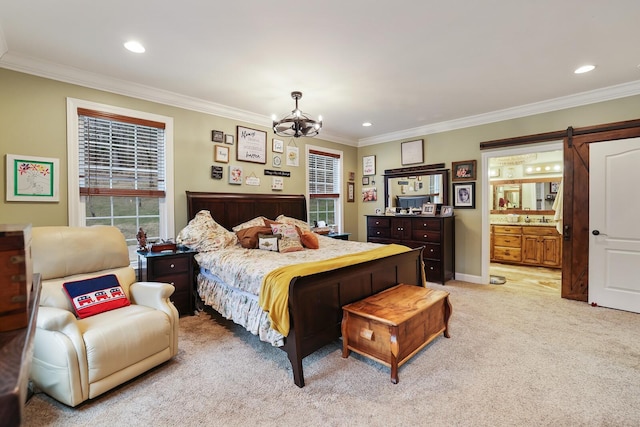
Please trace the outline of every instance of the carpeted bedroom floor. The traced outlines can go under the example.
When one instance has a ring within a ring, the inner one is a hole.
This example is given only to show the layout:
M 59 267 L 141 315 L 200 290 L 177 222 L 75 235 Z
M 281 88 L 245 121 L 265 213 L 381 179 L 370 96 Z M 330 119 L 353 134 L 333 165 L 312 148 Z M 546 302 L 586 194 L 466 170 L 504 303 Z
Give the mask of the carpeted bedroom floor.
M 399 384 L 390 383 L 389 369 L 353 353 L 348 359 L 341 358 L 341 342 L 337 341 L 304 359 L 305 387 L 299 388 L 293 384 L 291 369 L 285 353 L 264 343 L 232 323 L 208 312 L 181 318 L 179 352 L 175 359 L 96 399 L 71 409 L 38 392 L 26 405 L 25 426 L 287 426 L 640 426 L 640 315 L 626 312 L 591 306 L 585 303 L 560 299 L 557 289 L 509 281 L 503 285 L 478 285 L 452 280 L 444 286 L 429 286 L 450 291 L 453 313 L 450 324 L 451 339 L 439 337 L 399 369 Z

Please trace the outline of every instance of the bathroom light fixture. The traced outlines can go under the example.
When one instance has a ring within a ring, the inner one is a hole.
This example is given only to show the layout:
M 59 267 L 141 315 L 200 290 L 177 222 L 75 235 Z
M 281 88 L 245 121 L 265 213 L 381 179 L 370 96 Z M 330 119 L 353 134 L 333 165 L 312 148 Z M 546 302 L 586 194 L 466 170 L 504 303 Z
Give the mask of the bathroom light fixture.
M 277 135 L 285 137 L 295 137 L 297 138 L 302 136 L 309 137 L 313 137 L 318 135 L 323 124 L 320 116 L 316 122 L 298 108 L 298 100 L 302 98 L 302 93 L 298 91 L 291 92 L 291 96 L 295 101 L 295 108 L 291 113 L 277 122 L 275 116 L 273 116 L 273 130 Z

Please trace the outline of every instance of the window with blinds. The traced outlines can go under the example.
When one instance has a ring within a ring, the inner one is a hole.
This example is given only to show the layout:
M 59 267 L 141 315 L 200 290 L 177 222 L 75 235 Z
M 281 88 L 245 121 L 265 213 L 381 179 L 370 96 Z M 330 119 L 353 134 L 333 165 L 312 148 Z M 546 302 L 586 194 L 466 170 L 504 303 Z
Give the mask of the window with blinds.
M 160 238 L 161 200 L 166 197 L 165 154 L 165 124 L 148 120 L 81 108 L 78 108 L 78 189 L 80 196 L 84 197 L 84 225 L 114 225 L 122 231 L 131 246 L 138 244 L 135 237 L 140 228 L 144 229 L 150 242 Z
M 79 169 L 79 191 L 82 196 L 120 196 L 165 197 L 165 186 L 164 123 L 159 123 L 83 109 L 78 109 Z
M 319 221 L 323 221 L 327 224 L 336 225 L 340 228 L 340 214 L 339 210 L 341 194 L 341 155 L 337 153 L 328 152 L 312 149 L 308 149 L 308 181 L 309 205 L 309 220 L 313 224 Z

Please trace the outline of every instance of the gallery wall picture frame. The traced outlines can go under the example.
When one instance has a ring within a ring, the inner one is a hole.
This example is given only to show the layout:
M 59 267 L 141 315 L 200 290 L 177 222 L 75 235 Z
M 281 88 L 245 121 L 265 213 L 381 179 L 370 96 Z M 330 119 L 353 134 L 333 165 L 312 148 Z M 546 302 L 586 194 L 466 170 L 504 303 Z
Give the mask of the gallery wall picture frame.
M 467 182 L 465 183 L 453 183 L 453 192 L 454 202 L 453 206 L 456 208 L 469 209 L 475 209 L 475 182 Z
M 349 181 L 355 181 L 355 172 L 349 172 Z
M 241 166 L 236 166 L 230 165 L 229 168 L 229 184 L 237 185 L 241 185 L 243 180 L 243 170 Z
M 452 162 L 452 181 L 472 181 L 477 179 L 477 160 L 467 160 L 465 161 Z
M 453 215 L 453 212 L 454 210 L 452 206 L 442 206 L 441 209 L 441 213 L 440 215 L 444 217 L 449 217 Z
M 368 156 L 363 156 L 363 175 L 375 175 L 376 171 L 376 156 L 374 155 L 370 155 Z
M 213 142 L 220 142 L 220 143 L 224 142 L 224 133 L 223 131 L 213 130 L 210 132 L 212 133 L 212 137 L 211 137 Z
M 354 202 L 355 200 L 355 183 L 353 182 L 347 182 L 347 202 Z
M 433 216 L 436 214 L 436 205 L 431 203 L 427 203 L 422 205 L 422 215 Z
M 55 202 L 59 202 L 59 159 L 54 158 L 6 154 L 6 201 Z
M 370 181 L 368 176 L 366 176 L 362 178 L 362 185 L 369 185 L 369 183 Z
M 266 164 L 267 136 L 266 132 L 241 126 L 237 126 L 237 142 L 236 159 L 239 161 Z
M 284 141 L 279 139 L 273 138 L 272 141 L 272 151 L 275 153 L 284 153 Z
M 220 145 L 215 145 L 214 148 L 214 161 L 222 163 L 228 163 L 229 161 L 229 148 L 228 146 Z
M 401 164 L 403 165 L 420 164 L 424 162 L 424 152 L 423 147 L 424 139 L 418 139 L 420 140 L 409 141 L 401 143 Z
M 225 144 L 232 145 L 234 144 L 234 135 L 230 134 L 225 134 Z

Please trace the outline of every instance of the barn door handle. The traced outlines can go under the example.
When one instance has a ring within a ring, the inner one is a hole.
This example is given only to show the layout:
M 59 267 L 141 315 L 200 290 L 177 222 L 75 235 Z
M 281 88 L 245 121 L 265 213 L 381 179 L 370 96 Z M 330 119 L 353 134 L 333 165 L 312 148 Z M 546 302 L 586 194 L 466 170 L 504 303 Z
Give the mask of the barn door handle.
M 565 225 L 563 228 L 563 239 L 566 241 L 570 241 L 571 237 L 571 228 L 569 225 Z

